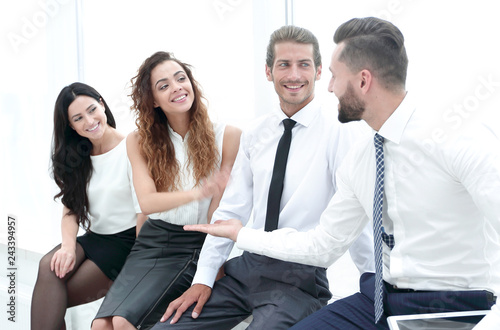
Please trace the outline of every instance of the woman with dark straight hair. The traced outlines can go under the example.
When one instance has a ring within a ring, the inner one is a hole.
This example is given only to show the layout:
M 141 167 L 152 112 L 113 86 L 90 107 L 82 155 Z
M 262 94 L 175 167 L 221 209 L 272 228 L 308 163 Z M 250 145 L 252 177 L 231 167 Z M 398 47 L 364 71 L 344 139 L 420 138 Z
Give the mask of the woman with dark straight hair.
M 90 302 L 103 297 L 120 271 L 135 241 L 136 231 L 144 221 L 133 190 L 131 166 L 127 156 L 125 136 L 117 131 L 114 118 L 103 97 L 93 88 L 85 84 L 76 82 L 62 89 L 55 103 L 54 116 L 54 128 L 52 152 L 52 175 L 60 191 L 54 198 L 60 198 L 63 205 L 63 214 L 61 223 L 62 243 L 56 247 L 41 259 L 37 279 L 33 293 L 31 309 L 31 329 L 65 329 L 64 316 L 67 308 Z M 87 231 L 84 235 L 76 237 L 80 227 Z
M 128 136 L 128 154 L 133 168 L 134 184 L 142 211 L 149 216 L 141 231 L 121 273 L 106 296 L 92 325 L 92 329 L 148 329 L 157 322 L 170 302 L 182 294 L 191 284 L 197 265 L 199 254 L 205 238 L 204 234 L 183 231 L 183 225 L 210 222 L 212 214 L 219 203 L 225 184 L 238 150 L 241 131 L 237 128 L 211 122 L 200 87 L 192 74 L 190 66 L 174 58 L 171 53 L 157 52 L 143 62 L 132 82 L 133 109 L 137 117 L 137 130 Z

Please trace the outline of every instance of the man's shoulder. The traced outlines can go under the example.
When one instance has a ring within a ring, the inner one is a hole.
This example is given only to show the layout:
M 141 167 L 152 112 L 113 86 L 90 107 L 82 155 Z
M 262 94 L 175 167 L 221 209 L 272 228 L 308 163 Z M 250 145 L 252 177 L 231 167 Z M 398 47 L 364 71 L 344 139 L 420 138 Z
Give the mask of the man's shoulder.
M 270 113 L 263 115 L 259 116 L 248 121 L 242 131 L 242 134 L 247 137 L 265 134 L 269 134 L 278 127 L 280 120 L 275 113 Z

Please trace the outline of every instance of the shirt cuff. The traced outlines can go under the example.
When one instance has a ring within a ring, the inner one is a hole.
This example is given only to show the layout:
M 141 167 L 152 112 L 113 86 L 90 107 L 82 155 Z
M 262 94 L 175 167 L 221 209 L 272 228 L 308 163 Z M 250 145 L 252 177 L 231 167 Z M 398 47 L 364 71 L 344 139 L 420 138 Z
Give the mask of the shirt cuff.
M 240 229 L 238 234 L 236 243 L 236 247 L 242 250 L 258 254 L 262 254 L 263 251 L 261 242 L 263 231 L 254 229 L 248 227 L 244 227 Z
M 209 267 L 202 267 L 198 266 L 198 267 L 192 282 L 192 285 L 197 284 L 202 284 L 212 288 L 214 284 L 216 276 L 217 276 L 218 270 L 215 270 Z

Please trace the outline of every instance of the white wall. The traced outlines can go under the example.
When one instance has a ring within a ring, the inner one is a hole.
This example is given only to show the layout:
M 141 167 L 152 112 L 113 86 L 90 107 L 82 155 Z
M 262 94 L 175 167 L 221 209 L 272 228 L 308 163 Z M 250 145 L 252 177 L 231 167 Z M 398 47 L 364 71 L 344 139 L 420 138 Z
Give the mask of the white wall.
M 171 51 L 180 59 L 193 65 L 195 76 L 202 86 L 209 103 L 210 114 L 213 119 L 241 127 L 258 113 L 264 113 L 261 104 L 268 105 L 275 96 L 264 76 L 264 54 L 269 34 L 284 23 L 284 2 L 220 0 L 208 1 L 197 0 L 177 1 L 167 0 L 125 1 L 29 0 L 2 5 L 0 18 L 5 38 L 2 39 L 2 72 L 7 72 L 0 84 L 1 123 L 9 123 L 1 132 L 1 149 L 3 157 L 0 166 L 1 205 L 0 214 L 17 216 L 18 247 L 44 253 L 60 241 L 59 224 L 62 206 L 51 199 L 58 190 L 49 175 L 49 161 L 52 132 L 53 105 L 60 89 L 75 81 L 82 81 L 95 87 L 104 97 L 114 113 L 119 130 L 128 133 L 135 127 L 129 108 L 130 81 L 143 61 L 158 50 Z M 0 243 L 6 243 L 6 235 L 0 235 Z M 6 229 L 3 225 L 0 230 L 3 234 Z
M 58 229 L 57 222 L 62 214 L 51 198 L 56 192 L 48 171 L 52 130 L 52 119 L 53 107 L 58 91 L 68 82 L 76 79 L 77 72 L 75 32 L 75 4 L 71 1 L 52 1 L 48 7 L 46 1 L 27 0 L 22 2 L 1 2 L 0 21 L 2 34 L 1 43 L 2 60 L 0 62 L 2 77 L 0 81 L 0 121 L 3 127 L 0 131 L 1 150 L 2 160 L 0 166 L 0 213 L 3 219 L 9 214 L 17 215 L 17 246 L 33 249 L 46 249 L 57 239 Z M 6 221 L 2 221 L 0 228 L 0 242 L 6 242 Z

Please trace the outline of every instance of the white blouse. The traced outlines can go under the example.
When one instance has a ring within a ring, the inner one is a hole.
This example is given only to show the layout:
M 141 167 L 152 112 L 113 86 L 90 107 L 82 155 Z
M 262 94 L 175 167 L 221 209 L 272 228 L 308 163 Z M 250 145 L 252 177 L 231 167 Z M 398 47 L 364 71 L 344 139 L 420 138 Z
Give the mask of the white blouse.
M 135 193 L 132 182 L 132 172 L 131 165 L 127 156 L 126 143 L 125 137 L 115 148 L 101 155 L 90 156 L 93 168 L 92 175 L 87 188 L 87 193 L 89 201 L 89 211 L 91 224 L 90 229 L 92 232 L 100 234 L 114 234 L 136 226 L 137 220 L 136 214 L 141 212 Z
M 170 210 L 158 213 L 150 214 L 148 218 L 162 220 L 171 224 L 180 225 L 204 223 L 208 221 L 207 216 L 211 198 L 191 202 Z M 188 166 L 187 140 L 189 132 L 184 139 L 169 126 L 168 127 L 170 136 L 174 146 L 176 159 L 179 163 L 181 170 L 181 190 L 192 190 L 195 186 L 195 181 L 192 172 L 192 166 Z M 222 156 L 222 145 L 225 127 L 223 124 L 214 124 L 214 128 L 217 147 L 219 152 L 220 160 Z M 220 167 L 220 161 L 217 167 Z

